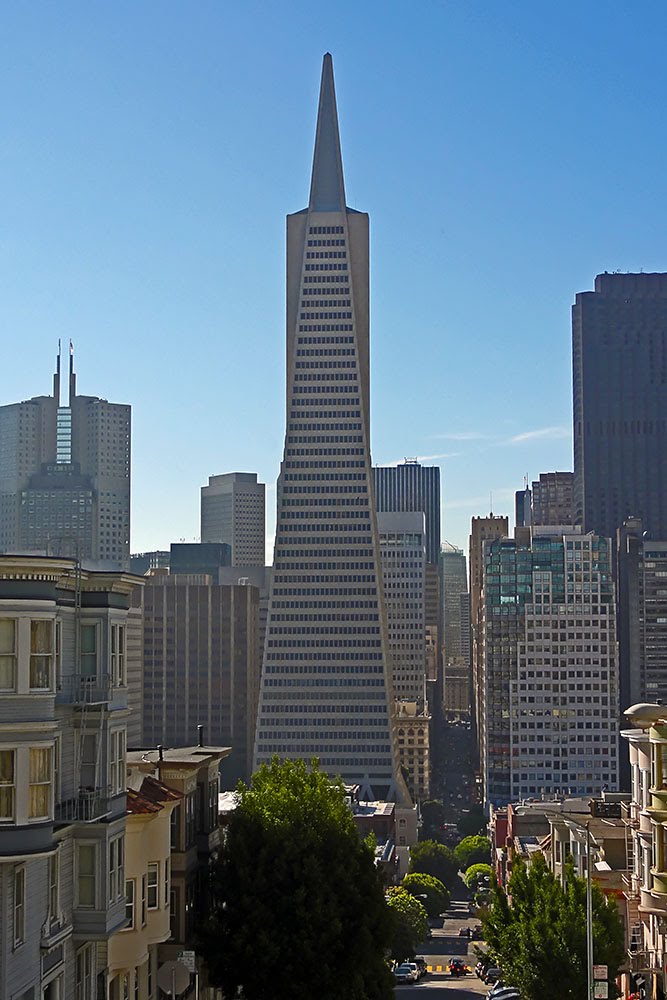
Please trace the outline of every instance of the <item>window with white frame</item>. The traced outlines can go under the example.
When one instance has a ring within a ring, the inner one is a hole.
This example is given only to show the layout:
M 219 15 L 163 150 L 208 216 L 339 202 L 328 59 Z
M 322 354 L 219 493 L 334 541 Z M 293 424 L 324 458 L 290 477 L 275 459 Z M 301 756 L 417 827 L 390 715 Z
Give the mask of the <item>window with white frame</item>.
M 53 640 L 53 620 L 40 619 L 31 621 L 30 672 L 30 690 L 50 690 L 52 686 Z
M 54 658 L 54 667 L 56 690 L 62 689 L 62 623 L 56 620 L 55 625 Z
M 16 774 L 16 751 L 12 749 L 1 749 L 0 754 L 0 822 L 6 822 L 15 820 Z
M 52 747 L 30 747 L 29 752 L 29 802 L 28 815 L 29 819 L 45 819 L 51 815 L 52 807 Z
M 14 691 L 16 687 L 17 653 L 16 644 L 16 620 L 9 618 L 0 618 L 0 691 Z
M 76 955 L 75 1000 L 93 1000 L 94 994 L 93 990 L 95 979 L 95 956 L 93 944 L 88 944 L 78 950 Z
M 26 870 L 24 866 L 17 866 L 14 870 L 14 888 L 13 911 L 13 939 L 14 947 L 21 945 L 25 939 L 25 906 Z
M 147 873 L 147 905 L 149 910 L 159 909 L 159 862 L 149 862 Z
M 110 777 L 112 794 L 119 794 L 126 790 L 126 731 L 124 728 L 110 732 Z
M 134 929 L 135 923 L 135 879 L 127 879 L 125 882 L 125 915 L 128 925 L 124 930 L 129 930 Z
M 51 922 L 55 922 L 59 920 L 60 916 L 60 855 L 57 850 L 49 859 L 49 918 Z
M 112 682 L 114 686 L 121 687 L 126 685 L 126 667 L 125 663 L 126 655 L 126 630 L 124 625 L 118 624 L 111 624 L 111 666 Z
M 171 885 L 170 871 L 171 863 L 169 858 L 167 858 L 164 863 L 165 872 L 164 885 L 164 905 L 165 907 L 169 906 Z
M 77 845 L 77 856 L 76 872 L 77 882 L 76 905 L 80 907 L 92 908 L 96 907 L 97 883 L 97 849 L 95 844 L 88 844 L 82 843 Z
M 109 902 L 113 903 L 122 898 L 125 890 L 124 867 L 124 837 L 122 836 L 115 838 L 109 842 L 109 862 L 108 866 L 109 878 Z
M 141 927 L 145 926 L 147 921 L 147 875 L 143 874 L 141 880 Z
M 98 631 L 97 624 L 91 623 L 82 623 L 80 627 L 80 667 L 81 673 L 84 677 L 91 678 L 97 677 L 97 645 L 98 647 L 97 637 Z

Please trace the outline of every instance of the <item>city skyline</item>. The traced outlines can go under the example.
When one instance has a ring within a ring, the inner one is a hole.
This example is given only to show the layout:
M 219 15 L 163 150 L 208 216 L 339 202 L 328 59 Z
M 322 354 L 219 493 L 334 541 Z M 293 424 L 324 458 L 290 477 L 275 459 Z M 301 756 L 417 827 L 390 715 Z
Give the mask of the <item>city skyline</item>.
M 163 7 L 156 36 L 152 7 L 93 11 L 73 2 L 62 15 L 40 5 L 41 19 L 15 8 L 5 13 L 8 144 L 0 172 L 10 206 L 1 250 L 6 281 L 0 323 L 27 350 L 0 374 L 0 404 L 32 394 L 36 358 L 51 359 L 58 337 L 75 341 L 82 389 L 131 403 L 134 411 L 133 551 L 162 548 L 172 540 L 198 535 L 198 489 L 210 475 L 247 468 L 268 484 L 269 550 L 281 443 L 283 285 L 282 212 L 297 205 L 306 171 L 298 138 L 312 130 L 311 94 L 324 50 L 333 51 L 346 104 L 354 108 L 344 126 L 350 203 L 367 206 L 373 215 L 373 464 L 382 465 L 414 456 L 442 467 L 443 536 L 466 549 L 471 514 L 509 513 L 524 476 L 572 468 L 569 310 L 576 293 L 592 288 L 595 275 L 606 270 L 667 270 L 658 212 L 665 183 L 655 101 L 664 73 L 658 41 L 667 13 L 655 4 L 650 37 L 627 11 L 608 11 L 603 20 L 570 4 L 537 13 L 526 3 L 507 13 L 471 11 L 459 2 L 404 18 L 375 4 L 354 13 L 355 33 L 347 31 L 344 3 L 339 27 L 320 27 L 308 6 L 294 2 L 287 16 L 252 5 L 224 16 L 210 3 L 191 13 Z M 161 461 L 167 449 L 180 464 L 174 486 L 174 463 Z M 150 514 L 159 501 L 160 523 Z

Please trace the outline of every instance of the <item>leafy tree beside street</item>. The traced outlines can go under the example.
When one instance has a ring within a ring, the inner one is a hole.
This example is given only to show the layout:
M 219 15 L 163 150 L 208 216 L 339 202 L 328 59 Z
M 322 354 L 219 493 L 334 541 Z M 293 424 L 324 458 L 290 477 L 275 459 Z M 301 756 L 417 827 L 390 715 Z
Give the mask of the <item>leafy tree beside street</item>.
M 490 860 L 490 844 L 487 838 L 482 835 L 472 835 L 464 838 L 454 849 L 454 854 L 462 871 L 466 871 L 471 865 L 478 864 L 488 864 Z
M 430 875 L 423 873 L 412 873 L 405 876 L 401 886 L 421 902 L 426 910 L 429 917 L 436 917 L 448 908 L 450 896 L 446 888 L 440 880 Z
M 393 935 L 391 943 L 391 955 L 396 961 L 401 962 L 414 956 L 418 947 L 427 935 L 427 912 L 424 906 L 406 889 L 402 887 L 394 887 L 388 890 L 387 898 L 388 906 L 393 918 Z M 346 994 L 340 993 L 341 998 Z
M 431 875 L 440 880 L 450 890 L 456 885 L 458 878 L 458 871 L 459 865 L 453 851 L 447 847 L 434 841 L 420 841 L 411 849 L 409 873 L 419 872 Z
M 488 878 L 490 882 L 493 872 L 492 865 L 481 863 L 470 865 L 463 875 L 463 880 L 468 888 L 475 889 Z
M 460 834 L 464 837 L 482 833 L 486 830 L 487 822 L 482 806 L 478 804 L 473 804 L 468 811 L 463 813 L 457 823 L 457 827 Z
M 482 915 L 483 932 L 489 955 L 503 971 L 503 979 L 517 988 L 523 1000 L 578 1000 L 585 995 L 587 978 L 586 913 L 586 881 L 575 874 L 571 859 L 566 869 L 564 889 L 549 869 L 542 855 L 536 852 L 528 869 L 521 859 L 515 861 L 507 892 L 494 883 L 489 907 Z M 593 884 L 593 918 L 594 962 L 609 967 L 609 997 L 613 1000 L 617 995 L 614 981 L 618 968 L 625 959 L 623 926 L 614 901 L 606 899 L 598 887 Z
M 206 960 L 212 984 L 222 987 L 226 996 L 255 1000 L 324 1000 L 389 1000 L 393 995 L 393 980 L 385 962 L 394 924 L 371 848 L 359 838 L 342 786 L 320 771 L 315 760 L 309 768 L 305 763 L 275 760 L 254 774 L 250 787 L 240 784 L 237 790 L 239 804 L 230 819 L 220 853 L 211 870 L 212 916 L 200 932 L 199 949 Z M 406 892 L 411 903 L 421 905 Z

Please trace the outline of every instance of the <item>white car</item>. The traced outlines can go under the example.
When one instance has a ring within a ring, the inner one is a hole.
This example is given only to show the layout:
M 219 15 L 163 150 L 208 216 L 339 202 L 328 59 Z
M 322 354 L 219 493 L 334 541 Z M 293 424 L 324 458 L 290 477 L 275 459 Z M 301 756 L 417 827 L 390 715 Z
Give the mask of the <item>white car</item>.
M 418 979 L 418 966 L 414 963 L 403 963 L 394 970 L 394 978 L 397 983 L 403 983 L 416 982 Z

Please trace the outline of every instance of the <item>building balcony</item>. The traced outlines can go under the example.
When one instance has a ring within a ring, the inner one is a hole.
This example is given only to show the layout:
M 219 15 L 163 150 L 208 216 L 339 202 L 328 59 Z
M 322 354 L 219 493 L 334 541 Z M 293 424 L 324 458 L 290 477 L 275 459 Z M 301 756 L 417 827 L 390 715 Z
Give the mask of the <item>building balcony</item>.
M 637 829 L 639 826 L 639 808 L 637 804 L 633 802 L 621 802 L 621 817 L 627 826 L 633 829 Z
M 97 676 L 75 674 L 63 677 L 60 687 L 56 695 L 56 703 L 82 706 L 83 705 L 99 705 L 111 702 L 113 689 L 111 676 L 106 674 Z
M 95 789 L 80 789 L 78 795 L 70 799 L 61 801 L 56 804 L 55 815 L 56 822 L 94 822 L 110 814 L 111 810 L 111 791 L 110 787 Z

